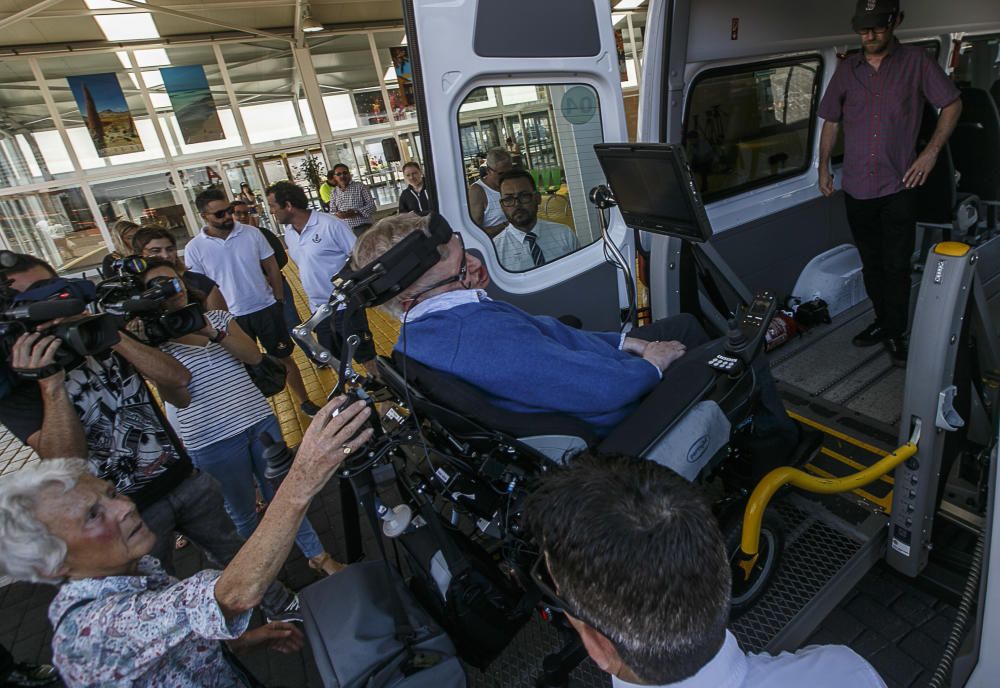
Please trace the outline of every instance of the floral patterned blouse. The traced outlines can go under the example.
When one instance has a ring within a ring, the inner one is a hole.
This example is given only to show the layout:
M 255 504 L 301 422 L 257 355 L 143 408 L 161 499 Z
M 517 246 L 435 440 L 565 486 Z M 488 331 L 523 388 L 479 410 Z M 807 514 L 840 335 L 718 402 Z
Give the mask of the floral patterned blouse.
M 169 688 L 204 687 L 224 688 L 242 685 L 222 653 L 219 640 L 237 638 L 248 628 L 251 612 L 247 611 L 227 623 L 214 597 L 214 588 L 221 571 L 204 570 L 181 582 L 166 574 L 156 559 L 147 555 L 139 561 L 139 575 L 84 579 L 65 583 L 49 607 L 49 618 L 56 630 L 52 641 L 54 661 L 67 686 L 145 686 Z

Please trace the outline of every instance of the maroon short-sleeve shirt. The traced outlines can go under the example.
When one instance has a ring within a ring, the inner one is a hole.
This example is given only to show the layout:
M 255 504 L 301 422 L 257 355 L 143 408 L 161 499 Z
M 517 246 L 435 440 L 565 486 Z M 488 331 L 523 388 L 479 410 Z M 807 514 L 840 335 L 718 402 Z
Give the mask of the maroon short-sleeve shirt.
M 904 45 L 894 41 L 889 53 L 883 58 L 878 70 L 872 69 L 861 50 L 841 61 L 820 103 L 818 115 L 827 121 L 841 123 L 844 136 L 843 189 L 854 198 L 867 199 L 883 197 L 904 189 L 903 176 L 916 157 L 916 144 L 925 100 L 936 108 L 943 108 L 960 97 L 960 92 L 940 67 L 920 47 Z

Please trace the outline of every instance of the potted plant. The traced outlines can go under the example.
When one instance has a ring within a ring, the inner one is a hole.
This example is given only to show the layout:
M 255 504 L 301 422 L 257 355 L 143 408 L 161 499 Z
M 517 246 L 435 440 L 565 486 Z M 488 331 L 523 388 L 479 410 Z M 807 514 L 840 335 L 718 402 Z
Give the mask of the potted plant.
M 318 198 L 321 185 L 325 182 L 325 168 L 320 158 L 309 153 L 308 152 L 302 162 L 296 166 L 296 178 L 307 183 Z

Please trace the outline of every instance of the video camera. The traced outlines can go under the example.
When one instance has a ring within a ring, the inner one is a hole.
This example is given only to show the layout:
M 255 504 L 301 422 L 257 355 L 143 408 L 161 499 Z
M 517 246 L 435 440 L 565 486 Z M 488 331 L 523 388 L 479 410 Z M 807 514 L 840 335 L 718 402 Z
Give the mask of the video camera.
M 193 303 L 175 311 L 167 312 L 166 302 L 184 289 L 180 278 L 163 276 L 153 278 L 145 287 L 140 276 L 147 268 L 147 261 L 138 255 L 115 260 L 112 265 L 115 275 L 97 284 L 97 303 L 102 310 L 127 320 L 138 318 L 142 323 L 147 343 L 156 346 L 175 338 L 198 331 L 205 326 L 203 310 L 200 305 Z
M 56 278 L 39 281 L 20 294 L 12 290 L 5 271 L 16 266 L 17 256 L 10 251 L 0 251 L 0 356 L 8 362 L 15 342 L 23 334 L 34 331 L 38 325 L 59 318 L 66 318 L 84 313 L 87 305 L 94 300 L 96 293 L 93 285 L 87 280 Z M 55 355 L 54 365 L 66 369 L 75 367 L 87 356 L 104 352 L 119 341 L 118 328 L 114 318 L 103 315 L 91 315 L 60 323 L 45 332 L 64 342 Z

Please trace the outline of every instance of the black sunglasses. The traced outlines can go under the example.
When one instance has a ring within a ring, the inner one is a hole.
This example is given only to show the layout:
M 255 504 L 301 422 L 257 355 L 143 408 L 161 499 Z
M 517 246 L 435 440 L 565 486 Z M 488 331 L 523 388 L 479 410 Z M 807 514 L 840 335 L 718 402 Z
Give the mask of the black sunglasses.
M 571 604 L 556 591 L 556 583 L 552 578 L 547 564 L 544 550 L 539 553 L 530 571 L 531 578 L 542 594 L 550 609 L 569 615 L 583 622 L 610 638 L 614 636 L 577 607 Z
M 234 209 L 231 205 L 230 207 L 214 212 L 204 214 L 209 215 L 218 219 L 222 219 L 226 216 L 236 214 Z

